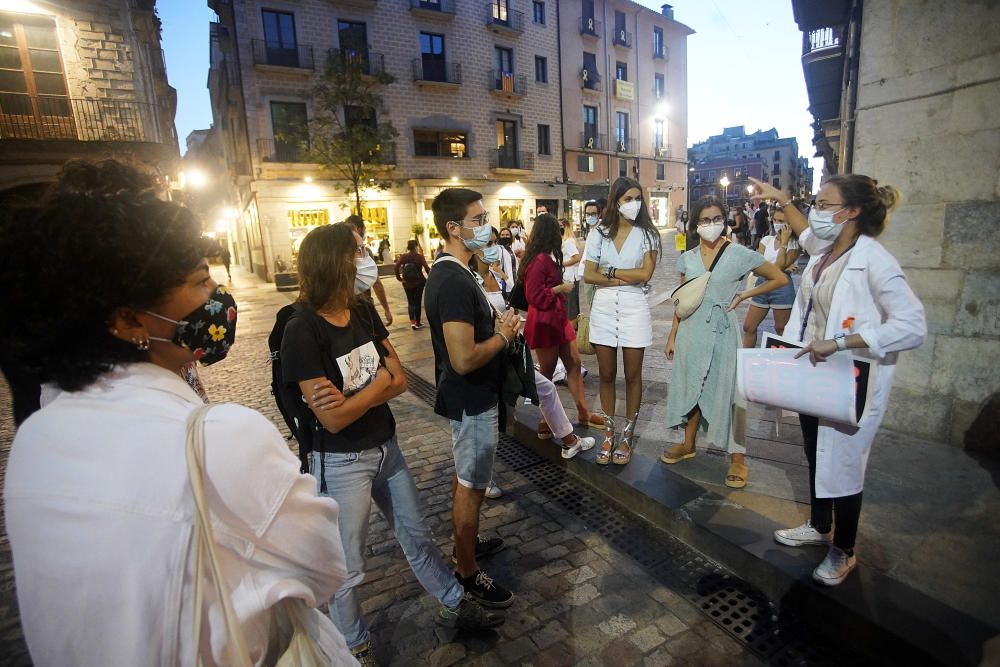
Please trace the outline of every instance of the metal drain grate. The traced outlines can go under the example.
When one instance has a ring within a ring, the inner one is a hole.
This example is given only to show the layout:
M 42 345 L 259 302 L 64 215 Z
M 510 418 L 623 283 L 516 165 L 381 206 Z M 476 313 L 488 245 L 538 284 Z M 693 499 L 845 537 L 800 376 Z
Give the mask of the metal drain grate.
M 667 585 L 693 604 L 722 629 L 770 664 L 779 667 L 839 667 L 846 664 L 864 664 L 854 656 L 850 656 L 814 634 L 805 632 L 795 618 L 779 609 L 764 594 L 696 550 L 624 509 L 615 500 L 586 488 L 582 481 L 568 473 L 565 467 L 551 463 L 509 436 L 501 434 L 497 454 L 501 460 L 564 509 L 638 563 L 656 580 Z M 415 373 L 406 370 L 410 391 L 430 405 L 435 402 L 435 388 Z

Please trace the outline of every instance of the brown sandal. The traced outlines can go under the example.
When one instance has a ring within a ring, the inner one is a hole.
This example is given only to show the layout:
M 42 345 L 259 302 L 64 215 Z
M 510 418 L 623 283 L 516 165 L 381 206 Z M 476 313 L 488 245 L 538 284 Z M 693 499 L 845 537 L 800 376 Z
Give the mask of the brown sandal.
M 744 488 L 747 484 L 749 469 L 745 464 L 731 462 L 726 476 L 725 485 L 731 488 Z
M 696 449 L 687 450 L 684 444 L 676 444 L 664 450 L 660 458 L 661 461 L 667 464 L 675 464 L 688 459 L 696 457 Z

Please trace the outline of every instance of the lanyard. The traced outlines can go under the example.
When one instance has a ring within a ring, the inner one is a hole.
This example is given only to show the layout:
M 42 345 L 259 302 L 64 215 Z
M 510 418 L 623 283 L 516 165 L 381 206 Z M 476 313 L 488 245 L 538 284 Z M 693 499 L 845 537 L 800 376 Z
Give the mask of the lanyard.
M 832 252 L 828 253 L 824 258 L 821 263 L 814 271 L 812 294 L 815 294 L 818 285 L 823 272 L 829 263 L 834 263 L 853 249 L 856 244 L 856 241 L 840 254 L 834 262 L 829 261 L 832 256 Z M 799 342 L 805 342 L 804 337 L 813 306 L 815 298 L 811 295 L 809 299 L 800 329 Z

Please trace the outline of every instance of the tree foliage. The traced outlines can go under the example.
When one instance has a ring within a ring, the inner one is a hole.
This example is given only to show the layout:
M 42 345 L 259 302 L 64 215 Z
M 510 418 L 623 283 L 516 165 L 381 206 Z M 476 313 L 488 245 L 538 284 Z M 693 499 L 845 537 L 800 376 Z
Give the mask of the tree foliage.
M 394 138 L 399 134 L 389 121 L 378 119 L 383 100 L 378 91 L 380 86 L 392 83 L 395 78 L 382 70 L 380 63 L 374 61 L 374 55 L 366 51 L 342 50 L 333 49 L 328 52 L 323 72 L 313 89 L 314 103 L 314 116 L 309 122 L 309 144 L 307 150 L 309 160 L 320 164 L 346 182 L 344 193 L 354 199 L 353 213 L 360 214 L 363 204 L 362 189 L 386 190 L 392 186 L 389 176 L 395 163 Z

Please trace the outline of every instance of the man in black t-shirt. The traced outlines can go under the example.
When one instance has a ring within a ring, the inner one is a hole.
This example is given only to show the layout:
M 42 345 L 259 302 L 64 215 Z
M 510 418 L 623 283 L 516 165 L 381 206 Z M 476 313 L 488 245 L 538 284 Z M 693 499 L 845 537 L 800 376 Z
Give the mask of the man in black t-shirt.
M 500 538 L 482 539 L 478 534 L 480 510 L 485 491 L 491 481 L 498 438 L 497 422 L 501 369 L 499 356 L 521 328 L 520 321 L 515 311 L 506 311 L 497 322 L 484 292 L 468 267 L 474 250 L 485 247 L 491 239 L 492 229 L 480 193 L 460 188 L 442 190 L 433 203 L 435 224 L 445 244 L 445 253 L 433 264 L 425 289 L 425 307 L 434 350 L 437 391 L 435 412 L 451 420 L 455 466 L 453 520 L 457 577 L 468 595 L 485 606 L 504 609 L 513 603 L 513 593 L 498 585 L 479 568 L 476 559 L 494 552 L 504 545 Z
M 753 236 L 751 240 L 751 249 L 756 251 L 760 242 L 763 237 L 768 235 L 770 227 L 769 218 L 767 210 L 767 204 L 761 201 L 758 210 L 754 215 Z

